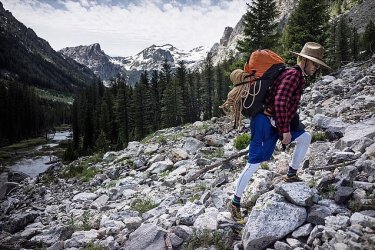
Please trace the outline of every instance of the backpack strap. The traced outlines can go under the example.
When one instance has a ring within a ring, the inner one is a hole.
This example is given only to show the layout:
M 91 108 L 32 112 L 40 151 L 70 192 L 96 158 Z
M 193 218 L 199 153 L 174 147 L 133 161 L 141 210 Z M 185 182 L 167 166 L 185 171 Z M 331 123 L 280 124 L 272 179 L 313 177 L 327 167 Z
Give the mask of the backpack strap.
M 240 86 L 248 83 L 252 81 L 250 80 L 252 79 L 241 82 L 240 83 L 235 85 L 236 86 Z M 253 72 L 249 75 L 244 78 L 245 79 L 247 79 L 255 76 L 256 72 L 254 69 Z

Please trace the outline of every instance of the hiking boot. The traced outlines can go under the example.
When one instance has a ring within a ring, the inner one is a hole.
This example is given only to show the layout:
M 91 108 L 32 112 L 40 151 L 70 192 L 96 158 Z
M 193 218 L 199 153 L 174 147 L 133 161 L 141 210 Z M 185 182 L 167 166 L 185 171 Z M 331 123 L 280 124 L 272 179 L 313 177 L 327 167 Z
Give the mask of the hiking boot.
M 292 176 L 285 175 L 283 179 L 284 179 L 285 182 L 303 182 L 302 178 L 301 180 L 297 175 L 290 175 Z
M 227 205 L 227 207 L 230 213 L 231 213 L 231 217 L 236 223 L 240 224 L 244 224 L 244 221 L 242 217 L 240 207 L 234 206 L 230 200 Z

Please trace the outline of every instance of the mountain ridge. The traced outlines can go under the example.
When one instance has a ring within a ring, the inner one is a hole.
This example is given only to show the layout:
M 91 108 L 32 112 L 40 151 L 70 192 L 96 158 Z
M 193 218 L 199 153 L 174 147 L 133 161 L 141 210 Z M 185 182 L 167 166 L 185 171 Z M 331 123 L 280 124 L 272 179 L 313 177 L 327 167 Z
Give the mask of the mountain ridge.
M 6 78 L 17 79 L 28 84 L 44 88 L 48 88 L 72 92 L 75 88 L 79 88 L 87 85 L 96 79 L 95 75 L 85 66 L 76 62 L 69 58 L 65 58 L 59 53 L 52 49 L 47 41 L 39 37 L 32 29 L 27 27 L 16 19 L 10 11 L 4 9 L 1 3 L 0 8 L 0 66 L 1 78 Z

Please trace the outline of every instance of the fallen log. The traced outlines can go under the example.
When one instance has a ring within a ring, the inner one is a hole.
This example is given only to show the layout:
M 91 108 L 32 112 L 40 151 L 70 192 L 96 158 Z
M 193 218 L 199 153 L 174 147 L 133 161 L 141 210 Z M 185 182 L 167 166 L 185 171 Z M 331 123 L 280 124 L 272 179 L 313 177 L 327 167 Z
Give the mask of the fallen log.
M 186 183 L 196 179 L 202 175 L 202 174 L 207 172 L 208 171 L 220 166 L 229 161 L 244 155 L 248 154 L 248 149 L 244 149 L 232 155 L 227 158 L 220 161 L 218 161 L 210 165 L 205 166 L 205 167 L 192 175 L 185 178 L 183 182 Z

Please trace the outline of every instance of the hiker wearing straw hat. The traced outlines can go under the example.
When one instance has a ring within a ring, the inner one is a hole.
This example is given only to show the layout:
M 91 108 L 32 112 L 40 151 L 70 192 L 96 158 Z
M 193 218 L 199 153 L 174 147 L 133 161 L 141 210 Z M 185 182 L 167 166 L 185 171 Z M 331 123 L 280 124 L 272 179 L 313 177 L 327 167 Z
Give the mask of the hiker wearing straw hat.
M 305 84 L 305 76 L 313 75 L 321 67 L 330 68 L 323 60 L 324 49 L 320 44 L 313 42 L 309 42 L 305 44 L 300 53 L 290 52 L 297 57 L 297 63 L 294 67 L 285 69 L 275 80 L 266 98 L 264 112 L 256 115 L 251 121 L 251 130 L 252 138 L 249 149 L 249 160 L 237 181 L 234 195 L 228 207 L 234 220 L 239 223 L 243 223 L 240 208 L 241 197 L 252 175 L 259 167 L 262 162 L 270 159 L 276 146 L 277 140 L 281 139 L 281 144 L 286 145 L 294 141 L 296 144 L 291 163 L 290 161 L 288 172 L 284 179 L 287 182 L 295 182 L 302 181 L 297 175 L 297 171 L 300 167 L 305 156 L 311 141 L 311 135 L 304 130 L 304 126 L 299 121 L 299 117 L 297 111 Z

